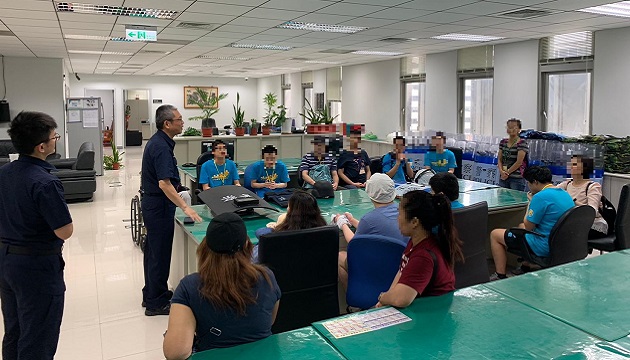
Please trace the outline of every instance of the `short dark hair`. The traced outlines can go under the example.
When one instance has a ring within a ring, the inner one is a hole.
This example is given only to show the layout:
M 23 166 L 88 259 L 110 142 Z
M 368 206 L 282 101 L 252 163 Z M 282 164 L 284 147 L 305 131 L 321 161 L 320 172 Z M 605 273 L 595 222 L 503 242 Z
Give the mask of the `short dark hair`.
M 590 178 L 593 173 L 594 169 L 594 161 L 593 159 L 588 157 L 584 157 L 581 155 L 573 155 L 572 158 L 578 158 L 581 162 L 583 166 L 582 175 L 584 179 L 586 179 Z
M 276 147 L 270 144 L 267 144 L 261 151 L 261 157 L 264 158 L 264 154 L 269 153 L 275 153 L 277 156 L 278 152 L 278 151 Z
M 400 140 L 399 139 L 403 141 L 403 145 L 407 144 L 406 143 L 406 140 L 404 136 L 400 135 L 396 135 L 393 140 L 393 144 L 395 145 L 396 144 L 396 140 Z
M 169 120 L 173 120 L 174 116 L 173 112 L 177 110 L 175 106 L 167 104 L 163 104 L 156 111 L 155 120 L 157 129 L 162 130 L 165 121 Z
M 26 155 L 30 155 L 34 153 L 34 148 L 39 144 L 50 141 L 50 132 L 58 127 L 56 121 L 49 115 L 41 112 L 21 111 L 12 121 L 8 133 L 16 150 L 21 154 Z
M 546 167 L 540 166 L 531 166 L 524 171 L 523 176 L 530 184 L 536 181 L 540 183 L 552 183 L 552 174 L 550 170 Z
M 429 179 L 429 184 L 434 193 L 443 193 L 450 201 L 454 201 L 458 199 L 459 195 L 459 183 L 457 177 L 453 174 L 449 172 L 442 172 L 436 174 Z
M 515 122 L 519 129 L 523 129 L 522 128 L 521 120 L 516 118 L 511 118 L 506 121 L 506 124 L 509 124 L 511 122 Z
M 215 140 L 212 144 L 211 151 L 214 152 L 219 144 L 227 145 L 223 142 L 224 141 L 217 139 L 219 140 Z

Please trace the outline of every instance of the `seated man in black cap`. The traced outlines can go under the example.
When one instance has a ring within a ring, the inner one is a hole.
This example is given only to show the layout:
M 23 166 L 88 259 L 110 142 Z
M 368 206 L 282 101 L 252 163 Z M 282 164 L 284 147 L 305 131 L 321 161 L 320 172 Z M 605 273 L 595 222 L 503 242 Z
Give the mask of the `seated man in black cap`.
M 302 159 L 299 170 L 304 181 L 304 188 L 308 189 L 312 189 L 317 181 L 321 181 L 326 182 L 330 182 L 334 190 L 338 190 L 339 178 L 337 172 L 337 161 L 333 155 L 326 152 L 326 145 L 327 139 L 322 136 L 315 136 L 312 142 L 314 146 L 314 152 L 305 154 Z

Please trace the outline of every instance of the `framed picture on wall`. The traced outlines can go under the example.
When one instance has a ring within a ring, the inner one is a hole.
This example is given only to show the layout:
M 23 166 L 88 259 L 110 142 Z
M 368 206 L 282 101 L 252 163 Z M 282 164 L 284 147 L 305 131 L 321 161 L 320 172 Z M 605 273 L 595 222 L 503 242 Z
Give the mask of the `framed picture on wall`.
M 200 89 L 208 93 L 212 97 L 217 97 L 219 93 L 218 92 L 218 87 L 189 86 L 184 86 L 184 108 L 189 109 L 198 109 L 199 107 L 195 104 L 190 101 L 191 99 L 198 98 L 199 94 L 197 93 L 197 89 Z M 214 108 L 218 107 L 218 101 L 217 103 Z

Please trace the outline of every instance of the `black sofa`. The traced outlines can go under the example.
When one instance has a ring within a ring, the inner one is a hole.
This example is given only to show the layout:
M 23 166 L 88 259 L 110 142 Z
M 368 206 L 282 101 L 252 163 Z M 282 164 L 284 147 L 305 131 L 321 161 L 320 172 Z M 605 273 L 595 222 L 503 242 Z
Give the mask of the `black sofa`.
M 96 189 L 96 173 L 94 170 L 94 156 L 95 158 L 94 144 L 90 142 L 84 142 L 79 149 L 76 158 L 58 159 L 47 160 L 58 169 L 52 173 L 60 179 L 64 188 L 64 198 L 68 201 L 87 201 L 91 200 Z

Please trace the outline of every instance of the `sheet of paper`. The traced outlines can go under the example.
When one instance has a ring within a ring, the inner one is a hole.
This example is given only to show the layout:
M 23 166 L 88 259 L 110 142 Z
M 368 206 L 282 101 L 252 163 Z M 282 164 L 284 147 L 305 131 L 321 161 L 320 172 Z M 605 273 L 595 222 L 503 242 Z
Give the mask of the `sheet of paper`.
M 83 110 L 83 127 L 86 128 L 93 128 L 98 127 L 99 116 L 99 112 L 98 109 L 91 109 L 89 110 Z
M 81 120 L 81 110 L 68 110 L 68 122 L 80 122 Z
M 372 311 L 344 317 L 323 322 L 322 324 L 336 339 L 341 338 L 377 330 L 412 320 L 395 308 L 384 308 L 384 309 Z
M 81 99 L 72 99 L 68 100 L 68 107 L 71 108 L 81 108 L 83 107 L 83 103 Z

